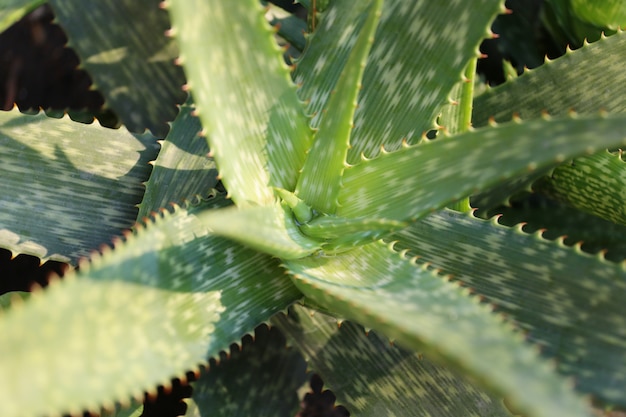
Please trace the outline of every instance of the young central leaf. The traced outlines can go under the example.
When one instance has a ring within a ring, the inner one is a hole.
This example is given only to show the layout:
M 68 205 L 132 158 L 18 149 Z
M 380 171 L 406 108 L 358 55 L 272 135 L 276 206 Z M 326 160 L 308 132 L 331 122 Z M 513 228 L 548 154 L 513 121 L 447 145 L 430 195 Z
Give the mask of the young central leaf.
M 321 212 L 331 214 L 335 212 L 337 205 L 336 199 L 342 174 L 345 167 L 353 117 L 356 107 L 356 99 L 361 86 L 361 80 L 366 60 L 373 41 L 373 35 L 381 15 L 382 0 L 372 0 L 360 30 L 357 24 L 348 25 L 341 36 L 345 44 L 353 44 L 352 51 L 345 68 L 338 82 L 323 116 L 315 140 L 306 160 L 296 187 L 296 194 L 313 208 Z

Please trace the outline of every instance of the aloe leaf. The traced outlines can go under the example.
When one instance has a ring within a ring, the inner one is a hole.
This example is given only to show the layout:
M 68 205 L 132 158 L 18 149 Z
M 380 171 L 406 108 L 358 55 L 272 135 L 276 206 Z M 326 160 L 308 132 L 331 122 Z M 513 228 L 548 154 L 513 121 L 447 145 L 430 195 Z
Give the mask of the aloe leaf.
M 380 331 L 406 348 L 424 352 L 427 356 L 438 360 L 471 376 L 498 395 L 505 396 L 520 411 L 534 417 L 546 417 L 558 415 L 588 416 L 586 407 L 548 365 L 539 359 L 535 351 L 523 343 L 522 335 L 516 334 L 484 305 L 479 304 L 477 299 L 469 297 L 466 291 L 393 252 L 380 241 L 329 257 L 311 257 L 285 262 L 286 268 L 292 273 L 294 282 L 305 296 L 347 318 Z
M 298 17 L 287 13 L 286 16 L 273 12 L 270 21 L 271 25 L 277 28 L 277 34 L 281 37 L 297 50 L 301 52 L 304 50 L 306 43 L 304 34 L 307 30 L 306 22 Z M 275 11 L 277 7 L 271 7 L 270 10 Z
M 564 55 L 553 61 L 548 61 L 543 65 L 497 87 L 488 90 L 474 99 L 473 123 L 475 127 L 486 125 L 491 116 L 498 122 L 509 121 L 515 113 L 523 119 L 537 118 L 544 112 L 554 115 L 565 115 L 572 109 L 581 114 L 596 114 L 598 110 L 602 109 L 610 113 L 624 112 L 626 108 L 626 91 L 621 90 L 626 84 L 626 75 L 621 64 L 622 58 L 626 57 L 626 36 L 622 31 L 614 35 L 585 46 L 575 51 L 569 51 Z M 540 90 L 542 94 L 535 94 Z
M 199 214 L 203 221 L 210 229 L 212 233 L 232 239 L 240 243 L 276 257 L 287 259 L 298 258 L 312 254 L 320 248 L 319 242 L 311 239 L 300 232 L 290 209 L 281 204 L 275 204 L 271 206 L 262 206 L 241 208 L 235 207 L 213 211 L 205 211 Z
M 16 253 L 25 253 L 48 259 L 75 262 L 122 230 L 133 226 L 137 211 L 136 205 L 141 199 L 144 191 L 142 183 L 147 180 L 150 173 L 148 162 L 154 159 L 158 151 L 155 138 L 148 134 L 132 135 L 125 128 L 114 130 L 72 122 L 69 118 L 53 119 L 41 114 L 35 116 L 22 114 L 16 110 L 0 113 L 0 163 L 3 173 L 0 196 L 0 245 Z
M 30 294 L 29 292 L 17 291 L 12 291 L 0 295 L 0 313 L 4 310 L 8 310 L 14 303 L 19 302 L 25 301 L 29 298 Z
M 432 128 L 438 114 L 453 86 L 460 80 L 463 70 L 471 58 L 476 57 L 479 43 L 487 35 L 490 23 L 501 8 L 502 2 L 497 0 L 481 0 L 468 9 L 464 3 L 410 2 L 396 0 L 386 1 L 362 81 L 364 87 L 359 96 L 348 159 L 348 163 L 356 163 L 362 153 L 370 157 L 376 155 L 383 144 L 387 150 L 398 149 L 405 138 L 411 143 L 419 141 L 421 135 Z M 356 7 L 352 1 L 336 1 L 331 4 L 313 38 L 318 45 L 307 50 L 297 68 L 296 81 L 303 84 L 300 94 L 303 99 L 310 100 L 309 112 L 315 114 L 313 125 L 318 126 L 339 75 L 347 60 L 348 50 L 340 46 L 342 30 L 358 23 L 356 11 L 344 10 Z M 453 25 L 457 29 L 441 32 L 439 28 Z
M 382 0 L 372 0 L 368 8 L 361 28 L 357 30 L 356 25 L 346 26 L 341 36 L 343 43 L 337 47 L 350 49 L 351 51 L 345 67 L 326 106 L 312 145 L 299 177 L 295 193 L 313 208 L 323 213 L 334 214 L 337 206 L 336 200 L 342 174 L 346 166 L 346 157 L 350 143 L 350 133 L 353 127 L 353 117 L 356 107 L 356 99 L 361 86 L 361 80 L 367 56 L 373 42 L 372 38 L 381 15 Z
M 591 156 L 577 159 L 572 162 L 558 166 L 545 181 L 541 181 L 533 187 L 556 198 L 564 201 L 581 210 L 598 216 L 618 224 L 626 225 L 626 165 L 619 154 L 614 154 L 607 152 L 602 152 Z
M 169 27 L 168 14 L 159 8 L 159 0 L 115 0 L 90 4 L 88 12 L 84 11 L 85 3 L 81 0 L 51 0 L 50 3 L 59 22 L 71 40 L 69 45 L 77 52 L 84 66 L 93 78 L 95 86 L 103 93 L 109 106 L 113 109 L 128 129 L 135 132 L 143 132 L 147 127 L 156 136 L 163 138 L 168 132 L 167 122 L 174 119 L 178 111 L 176 105 L 185 101 L 186 94 L 181 88 L 185 81 L 183 70 L 172 62 L 178 54 L 175 43 L 164 34 Z
M 201 128 L 200 121 L 193 114 L 193 104 L 189 101 L 182 106 L 179 114 L 172 124 L 171 129 L 163 143 L 146 186 L 144 197 L 139 207 L 138 219 L 144 218 L 154 211 L 171 203 L 180 203 L 197 195 L 205 196 L 217 183 L 217 172 L 214 161 L 209 155 L 209 150 L 205 138 L 199 136 Z
M 185 416 L 191 417 L 212 416 L 294 416 L 298 411 L 300 401 L 297 394 L 299 388 L 305 384 L 307 379 L 306 364 L 297 349 L 287 348 L 285 338 L 276 328 L 269 328 L 264 324 L 255 329 L 254 335 L 244 337 L 240 345 L 232 345 L 229 354 L 222 353 L 218 361 L 212 360 L 209 367 L 193 385 L 192 405 Z
M 619 225 L 590 214 L 582 212 L 568 205 L 548 199 L 545 203 L 536 204 L 524 203 L 516 203 L 509 207 L 500 207 L 487 211 L 480 210 L 474 213 L 478 218 L 491 217 L 497 214 L 499 223 L 503 225 L 512 226 L 523 223 L 523 230 L 528 233 L 541 232 L 542 237 L 551 240 L 562 238 L 563 243 L 568 246 L 579 244 L 582 250 L 588 253 L 595 254 L 602 252 L 605 258 L 613 262 L 621 262 L 626 259 L 626 226 Z M 530 202 L 539 198 L 530 196 Z
M 3 314 L 0 320 L 0 332 L 7 343 L 0 344 L 0 397 L 4 416 L 58 414 L 65 412 L 76 414 L 84 409 L 94 410 L 101 406 L 112 407 L 114 401 L 126 402 L 131 396 L 137 398 L 160 383 L 167 385 L 170 378 L 195 368 L 209 357 L 217 354 L 248 331 L 301 296 L 285 276 L 276 260 L 221 238 L 207 235 L 208 229 L 199 218 L 181 209 L 172 215 L 164 213 L 163 218 L 130 236 L 114 250 L 93 259 L 90 265 L 81 265 L 80 272 L 53 283 L 43 292 L 34 293 L 28 302 Z
M 541 345 L 543 355 L 557 359 L 557 370 L 563 374 L 575 377 L 577 389 L 610 403 L 626 407 L 623 394 L 626 389 L 626 308 L 623 301 L 626 296 L 626 279 L 623 265 L 610 263 L 555 242 L 545 240 L 536 235 L 528 235 L 517 230 L 498 225 L 493 221 L 484 221 L 449 211 L 434 214 L 396 233 L 393 238 L 399 240 L 395 249 L 410 249 L 412 255 L 419 255 L 421 262 L 426 262 L 461 281 L 496 305 L 498 310 L 511 317 L 529 336 L 532 341 Z
M 27 14 L 46 2 L 45 0 L 4 0 L 0 6 L 0 32 L 2 32 L 18 21 Z
M 626 3 L 620 0 L 604 0 L 600 1 L 582 0 L 571 0 L 571 7 L 574 14 L 581 19 L 599 27 L 607 27 L 615 30 L 626 25 Z
M 194 100 L 223 182 L 237 205 L 252 203 L 263 205 L 274 202 L 273 186 L 293 191 L 299 171 L 302 167 L 312 134 L 288 70 L 258 1 L 246 0 L 232 2 L 172 0 L 167 2 L 173 23 L 172 33 L 177 37 L 181 50 L 180 60 L 185 68 Z
M 365 160 L 356 165 L 346 168 L 338 200 L 340 204 L 337 214 L 346 217 L 384 217 L 390 219 L 404 220 L 418 217 L 479 190 L 484 190 L 513 177 L 553 166 L 567 159 L 583 154 L 626 143 L 626 117 L 616 115 L 607 117 L 586 117 L 549 120 L 535 120 L 522 123 L 510 123 L 460 134 L 453 137 L 404 148 L 398 151 L 382 154 L 373 160 Z
M 294 304 L 288 315 L 278 314 L 271 319 L 287 336 L 289 341 L 302 351 L 310 367 L 319 374 L 337 397 L 337 402 L 344 405 L 353 415 L 377 417 L 381 415 L 401 415 L 451 417 L 463 416 L 490 417 L 507 417 L 511 416 L 500 400 L 474 386 L 458 374 L 425 358 L 421 354 L 403 349 L 393 344 L 373 331 L 366 332 L 357 324 L 346 321 L 338 322 L 335 318 Z

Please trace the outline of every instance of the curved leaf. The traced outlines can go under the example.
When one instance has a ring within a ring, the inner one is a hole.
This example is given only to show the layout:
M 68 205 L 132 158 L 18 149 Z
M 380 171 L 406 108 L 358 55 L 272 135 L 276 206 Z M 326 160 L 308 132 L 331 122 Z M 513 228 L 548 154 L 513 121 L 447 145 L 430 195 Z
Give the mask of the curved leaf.
M 85 409 L 94 410 L 103 405 L 111 408 L 114 401 L 125 402 L 132 396 L 136 398 L 159 384 L 167 384 L 170 378 L 195 368 L 209 357 L 215 355 L 276 312 L 286 307 L 300 296 L 275 260 L 223 239 L 207 235 L 207 229 L 198 218 L 184 210 L 180 210 L 131 236 L 114 250 L 93 259 L 91 265 L 82 265 L 77 277 L 67 276 L 44 291 L 32 295 L 29 302 L 2 315 L 0 321 L 0 332 L 7 343 L 0 344 L 0 400 L 5 416 L 77 413 Z
M 626 74 L 623 70 L 622 62 L 626 56 L 626 34 L 619 32 L 614 35 L 585 46 L 575 51 L 569 51 L 564 55 L 553 61 L 548 61 L 543 65 L 503 84 L 488 90 L 474 99 L 473 123 L 475 127 L 486 125 L 492 116 L 498 123 L 510 120 L 515 113 L 525 120 L 540 117 L 544 111 L 552 115 L 564 115 L 573 110 L 580 114 L 595 114 L 601 109 L 611 113 L 625 112 L 626 108 Z
M 109 106 L 113 109 L 128 129 L 137 132 L 143 132 L 147 127 L 156 136 L 163 138 L 168 132 L 167 123 L 176 117 L 178 110 L 176 105 L 185 101 L 186 94 L 181 88 L 185 81 L 183 70 L 173 63 L 179 53 L 173 41 L 164 35 L 169 26 L 168 14 L 159 8 L 159 0 L 115 0 L 90 4 L 88 13 L 84 11 L 85 3 L 80 0 L 50 0 L 55 15 L 71 40 L 70 45 L 81 58 L 82 64 L 93 78 L 95 86 L 103 93 Z
M 41 114 L 35 116 L 22 114 L 16 109 L 10 112 L 0 112 L 0 160 L 3 176 L 0 186 L 0 245 L 16 253 L 27 253 L 43 258 L 74 262 L 134 223 L 137 211 L 136 205 L 141 200 L 144 190 L 142 183 L 148 179 L 151 168 L 148 162 L 155 158 L 158 150 L 155 138 L 148 134 L 133 135 L 123 128 L 118 130 L 106 129 L 95 124 L 89 125 L 73 122 L 69 118 L 53 119 Z
M 412 262 L 393 252 L 380 241 L 331 257 L 312 257 L 286 262 L 286 267 L 294 276 L 294 282 L 306 297 L 336 313 L 382 332 L 405 347 L 419 351 L 450 366 L 458 368 L 498 394 L 507 397 L 516 408 L 534 417 L 552 417 L 556 415 L 588 416 L 587 409 L 566 384 L 555 375 L 547 364 L 539 360 L 536 353 L 506 326 L 485 306 L 468 296 L 467 292 L 426 270 L 416 267 Z
M 26 15 L 47 1 L 43 0 L 4 0 L 0 6 L 0 32 L 2 32 Z
M 372 160 L 365 160 L 345 170 L 337 214 L 346 217 L 384 217 L 390 219 L 405 220 L 418 217 L 479 190 L 483 190 L 505 180 L 537 170 L 549 167 L 575 156 L 626 143 L 626 116 L 615 115 L 607 117 L 587 117 L 546 120 L 536 120 L 520 123 L 510 123 L 468 132 L 388 153 L 384 153 Z
M 456 417 L 460 416 L 487 417 L 507 417 L 511 416 L 500 400 L 491 396 L 472 385 L 457 373 L 430 361 L 420 354 L 397 347 L 373 331 L 365 332 L 363 328 L 351 322 L 339 322 L 334 318 L 294 304 L 288 315 L 278 314 L 272 320 L 305 355 L 310 367 L 320 374 L 337 397 L 337 401 L 356 415 L 375 417 L 383 415 Z
M 259 2 L 254 0 L 228 1 L 172 0 L 167 2 L 173 21 L 173 30 L 181 49 L 180 60 L 185 67 L 194 101 L 220 172 L 221 178 L 233 199 L 239 206 L 253 203 L 264 205 L 273 203 L 274 197 L 272 186 L 294 191 L 298 171 L 302 168 L 312 134 L 287 69 Z
M 411 254 L 461 281 L 496 305 L 498 310 L 508 315 L 523 329 L 527 331 L 531 340 L 540 344 L 544 355 L 558 359 L 557 369 L 563 374 L 576 377 L 576 388 L 585 393 L 589 393 L 608 403 L 626 406 L 623 394 L 626 390 L 626 309 L 623 301 L 626 296 L 626 273 L 623 265 L 609 263 L 560 244 L 498 225 L 493 221 L 484 221 L 450 211 L 433 214 L 394 234 L 391 239 L 398 239 L 397 250 L 410 249 Z
M 193 104 L 189 101 L 182 106 L 179 114 L 172 124 L 171 129 L 162 145 L 146 187 L 142 202 L 139 206 L 138 220 L 171 203 L 179 204 L 197 195 L 205 196 L 217 183 L 217 172 L 214 160 L 210 157 L 207 143 L 204 137 L 199 136 L 201 128 L 199 119 L 193 115 Z

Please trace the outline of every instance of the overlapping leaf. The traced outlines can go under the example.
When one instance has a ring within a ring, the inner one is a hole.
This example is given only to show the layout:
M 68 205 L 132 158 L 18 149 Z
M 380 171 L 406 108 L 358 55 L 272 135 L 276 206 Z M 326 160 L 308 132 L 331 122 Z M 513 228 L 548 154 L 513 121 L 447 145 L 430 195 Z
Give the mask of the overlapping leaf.
M 360 326 L 346 321 L 339 323 L 333 317 L 295 305 L 287 315 L 277 315 L 272 320 L 305 355 L 310 367 L 320 375 L 337 396 L 337 402 L 345 406 L 353 415 L 377 417 L 381 415 L 435 415 L 441 417 L 473 416 L 478 417 L 507 417 L 511 415 L 502 405 L 502 401 L 478 389 L 457 373 L 434 363 L 415 352 L 408 351 L 393 345 L 373 331 L 366 333 Z
M 151 211 L 157 210 L 171 203 L 180 203 L 197 195 L 206 196 L 209 190 L 217 184 L 217 172 L 214 161 L 209 155 L 209 149 L 205 138 L 199 135 L 201 128 L 199 120 L 193 116 L 193 104 L 189 102 L 181 107 L 181 111 L 172 125 L 167 137 L 163 142 L 149 180 L 146 184 L 144 196 L 139 208 L 138 219 L 149 215 Z
M 495 88 L 490 89 L 475 98 L 474 102 L 473 123 L 475 127 L 485 126 L 491 116 L 498 122 L 504 122 L 510 120 L 513 114 L 517 114 L 524 120 L 539 117 L 544 111 L 554 116 L 564 115 L 573 110 L 580 114 L 595 114 L 601 109 L 611 113 L 623 112 L 626 108 L 626 95 L 623 89 L 626 84 L 626 75 L 623 69 L 623 60 L 626 56 L 626 34 L 619 32 L 614 35 L 585 46 L 575 51 L 570 51 L 558 59 L 545 64 Z
M 193 385 L 193 395 L 191 404 L 186 414 L 187 417 L 218 416 L 230 417 L 235 416 L 292 416 L 296 414 L 299 406 L 298 390 L 306 381 L 306 364 L 300 354 L 294 349 L 288 349 L 285 344 L 285 337 L 276 329 L 263 325 L 255 329 L 254 336 L 245 336 L 240 346 L 233 344 L 229 353 L 220 355 L 219 362 L 212 360 L 210 366 Z
M 88 13 L 82 0 L 51 0 L 50 3 L 58 20 L 71 39 L 70 44 L 82 60 L 82 64 L 93 78 L 94 84 L 104 95 L 108 104 L 116 113 L 128 129 L 135 132 L 143 132 L 147 127 L 156 136 L 163 138 L 168 132 L 167 122 L 172 121 L 178 113 L 177 105 L 185 100 L 186 95 L 181 88 L 185 81 L 182 69 L 173 63 L 178 54 L 175 43 L 164 35 L 169 26 L 168 14 L 159 8 L 159 0 L 117 0 L 90 4 Z
M 498 310 L 512 317 L 520 327 L 529 333 L 530 338 L 541 345 L 543 354 L 557 359 L 559 373 L 575 377 L 577 389 L 585 393 L 590 393 L 606 402 L 626 406 L 623 394 L 626 390 L 626 308 L 623 301 L 626 296 L 626 276 L 623 265 L 609 263 L 558 243 L 547 241 L 535 235 L 527 235 L 516 230 L 450 211 L 431 215 L 394 235 L 391 239 L 398 239 L 397 250 L 408 249 L 423 262 L 429 263 L 461 281 L 496 305 Z
M 388 153 L 384 153 L 372 160 L 365 160 L 345 170 L 337 214 L 348 217 L 375 216 L 401 220 L 419 217 L 446 204 L 507 179 L 554 165 L 575 156 L 626 143 L 626 115 L 607 117 L 587 117 L 529 121 L 522 124 L 511 123 L 469 132 Z
M 448 365 L 457 367 L 497 393 L 510 399 L 515 408 L 536 417 L 552 417 L 556 415 L 588 416 L 586 408 L 561 379 L 557 377 L 549 366 L 538 359 L 535 351 L 523 343 L 521 335 L 514 335 L 488 307 L 467 296 L 467 292 L 426 270 L 416 267 L 412 262 L 393 252 L 380 241 L 335 256 L 325 257 L 312 257 L 286 262 L 286 267 L 294 276 L 294 282 L 306 297 L 338 314 L 375 329 L 380 329 L 386 336 L 396 340 L 401 345 L 414 350 L 423 351 L 432 358 L 443 359 Z
M 101 405 L 112 406 L 114 401 L 125 401 L 192 368 L 223 349 L 277 311 L 283 309 L 300 296 L 273 259 L 223 239 L 207 235 L 207 228 L 200 219 L 182 209 L 131 236 L 114 250 L 94 259 L 89 266 L 83 265 L 78 277 L 67 277 L 41 293 L 33 295 L 27 304 L 9 309 L 0 322 L 0 331 L 10 343 L 0 344 L 0 398 L 5 416 L 77 413 L 84 409 L 96 409 Z
M 436 117 L 452 88 L 460 79 L 467 62 L 476 55 L 479 43 L 488 33 L 488 27 L 496 13 L 501 10 L 501 2 L 497 0 L 482 0 L 469 7 L 463 2 L 394 1 L 385 1 L 382 15 L 363 77 L 351 140 L 348 162 L 353 163 L 359 160 L 361 153 L 371 157 L 378 153 L 382 144 L 389 150 L 400 148 L 403 138 L 413 143 L 420 139 L 421 135 L 432 128 Z M 309 102 L 309 112 L 315 114 L 312 125 L 317 126 L 347 59 L 351 46 L 344 41 L 363 24 L 358 17 L 365 5 L 334 1 L 325 14 L 317 33 L 313 36 L 311 46 L 298 64 L 295 80 L 303 85 L 299 95 Z
M 88 125 L 72 122 L 69 118 L 53 119 L 41 114 L 36 116 L 20 114 L 16 109 L 10 112 L 0 112 L 0 162 L 3 178 L 0 187 L 0 239 L 2 247 L 17 253 L 26 253 L 45 258 L 74 262 L 134 223 L 137 211 L 136 206 L 141 199 L 144 189 L 142 183 L 147 180 L 151 169 L 148 162 L 155 158 L 159 148 L 151 134 L 132 135 L 126 129 L 112 130 L 103 128 L 96 124 Z
M 181 49 L 181 61 L 185 67 L 193 97 L 223 181 L 234 201 L 239 205 L 254 203 L 263 205 L 273 203 L 273 186 L 293 191 L 310 142 L 311 134 L 303 109 L 268 24 L 265 20 L 259 2 L 250 0 L 232 2 L 172 0 L 169 5 L 173 22 L 173 29 Z

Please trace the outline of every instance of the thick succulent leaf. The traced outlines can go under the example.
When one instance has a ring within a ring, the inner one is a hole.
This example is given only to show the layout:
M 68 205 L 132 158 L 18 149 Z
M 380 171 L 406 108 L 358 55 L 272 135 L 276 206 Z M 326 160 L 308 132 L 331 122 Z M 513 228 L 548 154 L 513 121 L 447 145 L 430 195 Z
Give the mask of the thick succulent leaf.
M 205 196 L 217 183 L 217 172 L 214 161 L 209 155 L 208 145 L 204 137 L 199 136 L 201 128 L 199 119 L 193 116 L 193 104 L 189 101 L 182 106 L 179 114 L 173 123 L 167 137 L 163 142 L 149 180 L 146 184 L 145 194 L 139 208 L 138 218 L 142 218 L 170 203 L 180 203 L 197 195 Z
M 95 85 L 104 95 L 108 104 L 116 113 L 126 127 L 131 131 L 142 132 L 148 127 L 156 137 L 165 137 L 169 128 L 166 123 L 174 119 L 178 111 L 176 106 L 185 100 L 187 94 L 180 89 L 185 82 L 183 70 L 173 63 L 178 54 L 174 41 L 164 35 L 169 26 L 168 14 L 159 8 L 159 0 L 115 0 L 90 4 L 87 13 L 83 0 L 50 0 L 56 17 L 69 37 L 71 46 L 81 58 L 82 64 L 92 77 Z
M 537 195 L 528 197 L 528 203 L 516 203 L 509 207 L 499 207 L 489 211 L 479 210 L 474 214 L 480 217 L 491 217 L 499 214 L 498 222 L 503 225 L 512 226 L 523 223 L 523 230 L 528 233 L 542 231 L 542 237 L 552 240 L 562 237 L 565 245 L 571 246 L 580 243 L 582 251 L 594 254 L 603 252 L 605 258 L 614 262 L 620 262 L 626 259 L 626 226 L 621 226 L 595 216 L 580 211 L 562 203 L 550 200 L 545 203 L 530 204 L 538 199 Z
M 155 158 L 158 150 L 155 138 L 148 134 L 132 135 L 124 128 L 115 130 L 72 122 L 69 118 L 53 119 L 41 114 L 35 116 L 22 114 L 16 109 L 10 112 L 0 112 L 0 163 L 3 175 L 0 191 L 0 245 L 16 253 L 23 253 L 65 261 L 74 262 L 134 223 L 137 211 L 136 205 L 141 200 L 144 190 L 142 183 L 149 177 L 151 168 L 148 162 Z
M 419 217 L 452 201 L 457 200 L 479 190 L 487 189 L 507 179 L 540 169 L 549 167 L 575 156 L 626 143 L 626 117 L 617 115 L 606 117 L 588 117 L 530 121 L 522 123 L 510 123 L 491 128 L 485 128 L 383 154 L 372 160 L 366 160 L 345 170 L 337 214 L 346 217 L 382 217 L 401 220 Z
M 619 154 L 614 154 L 607 152 L 602 152 L 591 156 L 577 159 L 572 162 L 558 166 L 545 181 L 541 181 L 533 187 L 558 199 L 562 200 L 583 211 L 590 213 L 619 224 L 626 225 L 626 165 Z
M 19 291 L 13 291 L 9 292 L 0 295 L 0 312 L 4 310 L 8 310 L 13 304 L 18 302 L 22 302 L 28 299 L 31 293 Z
M 217 416 L 231 417 L 266 416 L 295 416 L 299 407 L 298 389 L 307 382 L 306 363 L 298 351 L 286 347 L 285 337 L 276 329 L 263 325 L 256 328 L 253 336 L 244 337 L 240 347 L 236 345 L 231 346 L 229 354 L 222 353 L 218 362 L 212 360 L 210 366 L 193 385 L 193 393 L 192 402 L 186 414 L 187 417 Z
M 369 157 L 376 155 L 383 144 L 387 150 L 398 149 L 404 138 L 412 143 L 418 141 L 424 133 L 433 127 L 436 117 L 452 88 L 460 79 L 467 62 L 477 55 L 478 44 L 487 35 L 490 23 L 501 8 L 501 0 L 480 0 L 468 8 L 464 2 L 444 2 L 388 0 L 385 4 L 362 81 L 364 87 L 359 96 L 348 162 L 355 163 L 363 152 Z M 347 60 L 349 49 L 342 34 L 358 24 L 356 8 L 353 1 L 335 1 L 330 6 L 297 68 L 296 81 L 303 84 L 300 95 L 309 102 L 309 112 L 315 114 L 312 125 L 317 126 L 321 120 L 322 110 L 327 107 L 330 95 Z
M 449 211 L 432 215 L 395 234 L 393 238 L 399 240 L 395 249 L 410 249 L 412 254 L 420 256 L 420 261 L 429 263 L 461 281 L 496 305 L 498 309 L 512 318 L 529 336 L 531 340 L 540 344 L 544 355 L 557 359 L 559 373 L 575 377 L 577 390 L 589 393 L 606 402 L 625 406 L 626 378 L 626 275 L 623 265 L 609 263 L 558 243 L 489 222 Z
M 306 43 L 305 37 L 304 35 L 307 30 L 307 26 L 305 21 L 297 16 L 286 13 L 287 12 L 281 13 L 277 11 L 278 7 L 270 5 L 270 22 L 272 26 L 276 27 L 278 35 L 286 41 L 300 53 L 304 50 Z
M 573 12 L 580 18 L 599 27 L 607 27 L 613 29 L 617 29 L 626 25 L 626 4 L 621 0 L 604 0 L 600 1 L 586 0 L 572 0 L 571 5 Z
M 367 17 L 357 19 L 364 21 L 359 29 L 354 25 L 346 26 L 341 36 L 345 44 L 338 45 L 351 51 L 343 71 L 324 109 L 322 118 L 298 180 L 296 194 L 314 209 L 327 214 L 334 214 L 337 206 L 337 198 L 342 174 L 346 166 L 346 158 L 349 147 L 357 96 L 361 88 L 361 80 L 366 59 L 372 45 L 374 32 L 381 17 L 382 0 L 371 0 L 367 9 L 363 12 Z
M 534 350 L 523 342 L 521 335 L 515 334 L 486 306 L 468 296 L 468 292 L 393 252 L 380 241 L 334 256 L 310 257 L 284 263 L 293 276 L 294 282 L 306 297 L 336 313 L 379 331 L 407 348 L 424 352 L 428 357 L 435 358 L 470 375 L 497 394 L 507 397 L 518 410 L 534 417 L 549 417 L 557 415 L 587 416 L 586 407 L 563 381 L 554 374 L 548 364 L 540 360 Z
M 250 247 L 279 258 L 290 259 L 303 257 L 311 254 L 320 248 L 320 243 L 304 235 L 299 229 L 290 209 L 284 205 L 277 203 L 271 206 L 263 206 L 240 208 L 236 207 L 215 211 L 207 211 L 199 214 L 205 224 L 210 228 L 212 233 L 232 239 Z
M 333 317 L 296 305 L 290 309 L 289 315 L 278 314 L 271 320 L 287 335 L 289 340 L 303 352 L 309 364 L 324 380 L 337 397 L 337 402 L 345 406 L 353 415 L 376 417 L 383 415 L 456 417 L 460 416 L 489 417 L 500 417 L 511 416 L 500 400 L 477 388 L 457 373 L 430 361 L 420 354 L 397 347 L 373 331 L 366 333 L 362 327 L 347 321 L 339 323 Z
M 626 57 L 626 34 L 619 32 L 614 35 L 583 47 L 575 51 L 569 51 L 563 56 L 553 61 L 548 61 L 543 65 L 497 87 L 490 89 L 475 98 L 474 102 L 473 123 L 475 127 L 486 125 L 490 117 L 494 117 L 497 122 L 509 121 L 515 113 L 523 119 L 538 118 L 544 111 L 554 115 L 564 115 L 572 109 L 581 114 L 596 114 L 598 110 L 602 109 L 610 113 L 624 112 L 626 108 L 626 74 L 623 70 L 623 62 Z
M 2 32 L 39 6 L 45 3 L 45 0 L 4 0 L 0 6 L 0 32 Z
M 173 31 L 179 42 L 181 50 L 180 60 L 184 65 L 189 81 L 189 85 L 223 181 L 234 201 L 239 205 L 251 202 L 263 205 L 274 203 L 272 185 L 293 192 L 299 171 L 302 167 L 312 134 L 292 81 L 259 2 L 255 0 L 228 1 L 206 1 L 170 0 L 168 5 L 173 21 Z
M 0 332 L 7 343 L 0 344 L 0 397 L 4 416 L 57 414 L 91 409 L 142 396 L 144 390 L 154 389 L 157 384 L 168 384 L 169 379 L 195 367 L 209 356 L 214 356 L 273 314 L 289 305 L 300 296 L 274 259 L 224 239 L 208 235 L 208 229 L 199 218 L 181 209 L 172 215 L 165 213 L 164 218 L 130 236 L 114 250 L 94 259 L 90 265 L 82 265 L 77 277 L 67 276 L 42 292 L 33 294 L 29 302 L 18 308 L 14 307 L 0 318 Z

